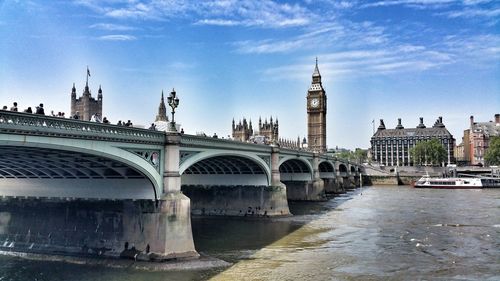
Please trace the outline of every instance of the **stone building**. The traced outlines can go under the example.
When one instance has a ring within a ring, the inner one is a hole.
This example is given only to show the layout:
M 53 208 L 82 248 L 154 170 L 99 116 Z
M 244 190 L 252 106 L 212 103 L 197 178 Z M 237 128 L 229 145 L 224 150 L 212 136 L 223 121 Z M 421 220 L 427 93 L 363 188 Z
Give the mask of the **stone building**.
M 169 120 L 167 115 L 165 102 L 164 99 L 164 95 L 163 91 L 162 91 L 160 103 L 158 109 L 158 113 L 156 116 L 154 124 L 157 131 L 168 131 L 169 127 Z
M 232 138 L 239 141 L 248 142 L 248 141 L 253 142 L 255 140 L 260 143 L 270 143 L 279 139 L 279 125 L 278 120 L 274 121 L 272 117 L 270 119 L 268 123 L 267 118 L 263 123 L 261 118 L 259 116 L 258 132 L 254 132 L 252 123 L 251 119 L 249 122 L 245 117 L 242 122 L 241 119 L 237 125 L 233 118 L 232 125 Z
M 405 129 L 402 124 L 400 119 L 398 119 L 398 124 L 395 129 L 386 129 L 384 122 L 381 118 L 380 125 L 371 139 L 371 149 L 372 161 L 388 166 L 413 166 L 413 160 L 410 154 L 410 149 L 415 146 L 418 142 L 434 139 L 439 140 L 444 147 L 447 153 L 447 164 L 454 163 L 454 147 L 455 141 L 453 137 L 443 124 L 442 117 L 439 117 L 431 128 L 427 128 L 423 122 L 422 116 L 420 122 L 416 128 L 409 128 Z
M 97 98 L 92 97 L 88 84 L 88 78 L 82 96 L 78 98 L 76 96 L 76 88 L 74 82 L 71 94 L 71 116 L 77 115 L 80 120 L 90 121 L 92 116 L 97 113 L 101 119 L 103 118 L 102 111 L 102 102 L 103 98 L 101 86 L 99 86 Z
M 327 102 L 326 92 L 322 86 L 321 75 L 318 68 L 318 62 L 316 58 L 316 63 L 312 78 L 312 83 L 308 90 L 306 98 L 307 102 L 308 138 L 308 148 L 311 150 L 321 152 L 323 153 L 327 151 L 326 140 L 326 124 Z
M 468 143 L 464 143 L 464 149 L 465 151 L 465 146 L 469 146 L 466 152 L 468 152 L 468 159 L 470 159 L 470 164 L 475 165 L 484 164 L 484 154 L 489 146 L 489 142 L 491 137 L 496 136 L 500 136 L 500 114 L 494 114 L 494 121 L 484 122 L 475 122 L 473 116 L 470 116 L 470 126 L 468 134 Z M 464 131 L 464 139 L 466 137 Z

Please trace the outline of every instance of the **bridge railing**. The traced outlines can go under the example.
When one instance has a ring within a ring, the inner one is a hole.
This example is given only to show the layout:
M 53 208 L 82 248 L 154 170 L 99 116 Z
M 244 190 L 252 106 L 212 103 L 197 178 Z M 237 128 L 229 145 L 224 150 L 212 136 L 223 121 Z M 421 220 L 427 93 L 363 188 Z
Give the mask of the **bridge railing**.
M 181 146 L 189 147 L 190 146 L 200 147 L 217 148 L 235 148 L 240 149 L 245 148 L 245 150 L 261 152 L 268 152 L 271 150 L 271 146 L 262 144 L 257 144 L 228 139 L 215 138 L 207 136 L 199 136 L 195 135 L 183 134 L 181 140 Z
M 137 128 L 98 123 L 86 121 L 25 113 L 0 110 L 0 133 L 49 136 L 74 138 L 98 140 L 128 142 L 154 144 L 163 144 L 165 141 L 165 133 L 163 132 Z

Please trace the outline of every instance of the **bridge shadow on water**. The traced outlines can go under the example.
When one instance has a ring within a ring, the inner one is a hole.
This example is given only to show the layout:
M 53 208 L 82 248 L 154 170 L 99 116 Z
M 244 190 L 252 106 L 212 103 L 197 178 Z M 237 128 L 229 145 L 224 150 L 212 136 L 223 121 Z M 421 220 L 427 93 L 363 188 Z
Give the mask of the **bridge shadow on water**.
M 302 201 L 289 201 L 289 207 L 293 216 L 264 218 L 248 217 L 199 216 L 192 216 L 192 227 L 195 246 L 199 253 L 221 259 L 228 262 L 236 263 L 242 260 L 246 260 L 253 259 L 252 255 L 258 251 L 280 240 L 292 235 L 307 224 L 328 212 L 334 211 L 345 202 L 360 194 L 360 189 L 355 189 L 339 195 L 333 196 L 329 196 L 327 201 L 310 202 Z M 204 272 L 205 278 L 210 279 L 205 275 L 214 276 L 226 270 L 221 268 Z

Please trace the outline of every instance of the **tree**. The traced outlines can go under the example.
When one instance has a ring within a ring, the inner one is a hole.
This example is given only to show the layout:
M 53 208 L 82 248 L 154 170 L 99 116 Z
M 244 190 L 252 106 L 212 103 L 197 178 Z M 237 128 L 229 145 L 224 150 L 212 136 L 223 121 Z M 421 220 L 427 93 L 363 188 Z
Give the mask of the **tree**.
M 500 137 L 496 136 L 498 137 L 493 137 L 490 139 L 489 146 L 485 153 L 484 157 L 486 164 L 491 165 L 500 165 Z
M 369 151 L 360 148 L 356 148 L 353 155 L 355 160 L 359 163 L 365 162 L 367 158 L 367 152 Z
M 413 159 L 414 164 L 422 165 L 422 164 L 426 165 L 429 164 L 434 165 L 438 165 L 446 160 L 446 155 L 447 157 L 446 151 L 444 147 L 439 140 L 435 139 L 430 139 L 432 140 L 418 142 L 414 147 L 410 149 L 410 153 Z

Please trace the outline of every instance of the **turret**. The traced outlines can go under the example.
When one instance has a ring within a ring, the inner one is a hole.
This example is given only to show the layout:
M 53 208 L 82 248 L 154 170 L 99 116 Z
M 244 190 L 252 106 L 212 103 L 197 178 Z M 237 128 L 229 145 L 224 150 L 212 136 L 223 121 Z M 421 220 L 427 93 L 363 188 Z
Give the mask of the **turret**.
M 318 60 L 316 57 L 316 60 L 315 69 L 314 69 L 312 77 L 313 83 L 321 83 L 321 77 L 318 66 Z
M 71 93 L 71 97 L 72 99 L 76 99 L 76 90 L 75 83 L 73 83 L 73 85 Z
M 164 94 L 162 90 L 160 105 L 159 103 L 158 113 L 156 117 L 155 121 L 163 121 L 168 122 L 168 117 L 166 114 L 166 108 L 164 100 Z M 233 121 L 234 123 L 234 118 Z
M 99 85 L 98 96 L 98 100 L 102 100 L 102 90 L 101 85 Z

